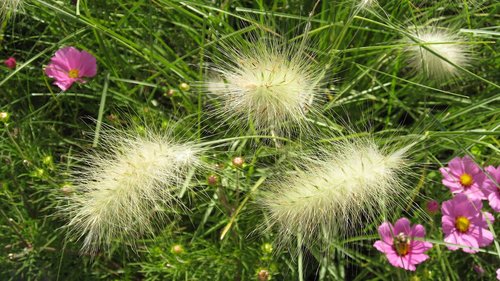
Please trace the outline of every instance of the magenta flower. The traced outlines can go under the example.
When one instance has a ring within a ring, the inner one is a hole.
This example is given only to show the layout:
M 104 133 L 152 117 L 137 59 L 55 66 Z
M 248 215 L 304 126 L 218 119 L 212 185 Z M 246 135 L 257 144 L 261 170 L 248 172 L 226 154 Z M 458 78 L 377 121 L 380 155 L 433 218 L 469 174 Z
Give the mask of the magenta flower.
M 488 174 L 484 182 L 484 185 L 487 195 L 491 208 L 497 212 L 500 212 L 500 165 L 496 168 L 493 166 L 489 166 L 485 169 L 487 174 Z
M 482 200 L 487 198 L 482 186 L 485 176 L 478 165 L 473 160 L 467 156 L 462 157 L 464 158 L 456 157 L 449 162 L 447 167 L 441 168 L 440 171 L 444 178 L 443 177 L 442 183 L 450 189 L 453 194 L 463 193 L 472 199 L 478 199 Z
M 440 206 L 439 202 L 435 200 L 431 200 L 427 202 L 426 203 L 426 210 L 431 214 L 435 214 L 439 212 Z
M 488 229 L 486 218 L 492 223 L 494 219 L 490 213 L 481 214 L 482 202 L 478 199 L 472 199 L 463 194 L 457 194 L 453 199 L 443 202 L 442 207 L 442 229 L 445 235 L 444 241 L 448 243 L 470 247 L 478 248 L 491 244 L 493 240 L 493 235 Z M 464 247 L 462 250 L 468 253 L 475 253 L 478 251 L 473 249 Z M 447 245 L 448 249 L 453 250 L 457 250 L 459 247 L 452 245 Z
M 430 257 L 423 253 L 432 248 L 432 243 L 419 240 L 414 240 L 414 238 L 423 238 L 425 235 L 425 228 L 419 224 L 412 226 L 407 218 L 399 218 L 393 227 L 391 223 L 387 222 L 382 223 L 379 227 L 378 230 L 381 240 L 379 240 L 374 243 L 374 247 L 381 252 L 385 254 L 389 261 L 393 266 L 403 268 L 407 270 L 415 271 L 416 269 L 415 265 L 419 264 L 428 259 Z
M 15 58 L 14 57 L 10 57 L 4 61 L 5 66 L 10 69 L 15 69 L 17 64 L 17 62 Z
M 96 58 L 86 51 L 80 51 L 73 47 L 64 47 L 56 52 L 50 63 L 45 67 L 45 72 L 47 76 L 56 80 L 54 84 L 58 86 L 62 91 L 65 91 L 71 87 L 74 82 L 85 83 L 86 81 L 81 77 L 92 77 L 96 75 L 97 69 Z

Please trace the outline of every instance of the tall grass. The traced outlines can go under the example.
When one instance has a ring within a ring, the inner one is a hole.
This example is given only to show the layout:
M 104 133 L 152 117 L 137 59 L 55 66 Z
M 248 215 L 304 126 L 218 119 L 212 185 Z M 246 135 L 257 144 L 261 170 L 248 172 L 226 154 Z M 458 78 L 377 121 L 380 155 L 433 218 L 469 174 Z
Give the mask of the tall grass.
M 0 28 L 1 59 L 13 56 L 18 60 L 16 70 L 0 65 L 0 110 L 10 117 L 0 120 L 0 226 L 0 280 L 259 280 L 263 269 L 275 280 L 430 280 L 492 280 L 500 263 L 499 222 L 491 224 L 496 242 L 474 255 L 446 250 L 439 215 L 424 215 L 425 202 L 432 198 L 441 202 L 451 198 L 451 193 L 442 184 L 438 170 L 454 157 L 468 155 L 481 166 L 499 165 L 500 37 L 500 4 L 495 1 L 382 1 L 203 1 L 138 0 L 80 1 L 26 0 L 16 13 L 8 13 Z M 176 196 L 186 207 L 179 215 L 154 227 L 154 236 L 138 237 L 136 250 L 128 240 L 110 239 L 109 248 L 92 256 L 80 254 L 81 242 L 68 238 L 65 227 L 68 221 L 57 214 L 72 193 L 71 174 L 81 164 L 77 155 L 89 153 L 102 141 L 98 134 L 103 124 L 133 128 L 139 135 L 144 133 L 143 120 L 148 120 L 194 142 L 206 144 L 210 149 L 202 160 L 212 168 L 200 174 L 188 174 Z M 318 145 L 362 139 L 368 136 L 381 140 L 381 145 L 418 140 L 408 157 L 413 164 L 407 193 L 401 194 L 399 207 L 380 211 L 378 217 L 358 227 L 355 235 L 329 237 L 327 249 L 303 244 L 299 234 L 291 247 L 302 249 L 297 255 L 275 244 L 277 233 L 259 230 L 270 219 L 260 206 L 261 190 L 281 174 L 295 173 L 305 166 L 296 163 L 297 155 Z M 243 129 L 227 117 L 210 113 L 224 108 L 223 104 L 195 86 L 209 80 L 225 46 L 230 42 L 250 40 L 254 33 L 275 35 L 285 44 L 300 46 L 312 67 L 320 67 L 323 77 L 314 108 L 316 114 L 303 116 L 309 129 L 282 135 L 257 130 L 251 123 Z M 418 266 L 414 273 L 394 268 L 373 247 L 379 222 L 404 216 L 426 227 L 428 240 L 435 245 L 428 253 L 430 259 Z M 62 93 L 43 72 L 52 55 L 62 46 L 72 46 L 88 51 L 97 58 L 98 75 Z M 437 26 L 450 30 L 465 40 L 446 44 L 465 44 L 472 54 L 468 65 L 457 64 L 432 45 L 416 40 L 411 31 L 423 26 Z M 458 75 L 436 81 L 409 66 L 407 48 L 418 49 L 453 64 Z M 234 157 L 244 157 L 244 165 L 233 165 Z M 473 267 L 481 267 L 484 271 L 482 278 Z M 205 181 L 210 176 L 216 176 L 217 181 Z M 358 2 L 375 2 L 368 6 Z

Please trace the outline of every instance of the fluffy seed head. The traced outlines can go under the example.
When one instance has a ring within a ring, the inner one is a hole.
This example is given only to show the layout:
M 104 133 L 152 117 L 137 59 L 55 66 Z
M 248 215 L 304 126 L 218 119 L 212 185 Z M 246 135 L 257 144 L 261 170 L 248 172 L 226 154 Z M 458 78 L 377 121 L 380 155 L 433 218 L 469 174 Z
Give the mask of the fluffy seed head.
M 274 39 L 269 40 L 254 40 L 250 42 L 241 42 L 235 46 L 223 47 L 224 56 L 216 60 L 214 70 L 218 76 L 214 79 L 205 83 L 204 88 L 210 93 L 216 96 L 223 102 L 224 108 L 218 115 L 225 116 L 235 120 L 235 124 L 244 127 L 252 124 L 255 128 L 266 131 L 272 130 L 278 133 L 288 134 L 295 128 L 303 124 L 305 115 L 311 109 L 322 76 L 321 69 L 311 56 L 304 52 L 302 48 Z
M 382 211 L 397 203 L 404 186 L 400 177 L 405 170 L 406 162 L 403 156 L 405 150 L 400 150 L 390 153 L 381 149 L 371 140 L 356 140 L 337 144 L 333 150 L 326 153 L 325 157 L 311 164 L 307 164 L 306 168 L 270 186 L 263 196 L 262 200 L 263 206 L 269 215 L 269 222 L 271 227 L 276 227 L 279 238 L 284 244 L 296 235 L 300 235 L 304 244 L 311 246 L 317 243 L 322 244 L 335 236 L 358 232 L 362 222 L 370 222 L 380 215 Z
M 470 59 L 470 53 L 469 48 L 463 39 L 449 31 L 433 28 L 420 28 L 411 33 L 412 39 L 406 39 L 407 43 L 411 45 L 406 48 L 410 66 L 415 70 L 424 72 L 430 78 L 440 80 L 451 77 L 455 77 L 459 75 L 459 69 L 453 65 L 464 67 L 468 66 Z
M 359 0 L 357 4 L 357 6 L 361 9 L 367 9 L 371 8 L 377 4 L 377 1 L 375 0 Z
M 100 248 L 109 246 L 113 239 L 120 239 L 133 245 L 134 238 L 153 231 L 156 219 L 165 218 L 164 208 L 182 207 L 182 203 L 178 200 L 179 186 L 184 182 L 187 171 L 199 165 L 199 157 L 200 150 L 191 144 L 174 142 L 170 137 L 146 131 L 144 135 L 129 135 L 118 131 L 114 131 L 103 134 L 103 151 L 86 158 L 87 165 L 76 176 L 75 183 L 76 193 L 69 197 L 69 201 L 63 212 L 69 214 L 70 220 L 67 226 L 71 235 L 78 239 L 83 239 L 82 251 L 94 253 Z

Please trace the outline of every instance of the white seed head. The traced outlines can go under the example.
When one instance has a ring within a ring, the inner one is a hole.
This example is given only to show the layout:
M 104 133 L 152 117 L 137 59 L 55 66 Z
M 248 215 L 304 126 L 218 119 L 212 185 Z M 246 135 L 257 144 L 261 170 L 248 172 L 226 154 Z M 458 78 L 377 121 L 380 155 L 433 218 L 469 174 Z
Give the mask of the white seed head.
M 371 8 L 377 4 L 377 1 L 375 0 L 359 0 L 357 4 L 357 6 L 361 9 L 367 9 Z
M 303 124 L 305 115 L 312 107 L 322 75 L 320 67 L 303 49 L 291 44 L 281 43 L 276 40 L 255 40 L 251 42 L 244 42 L 233 47 L 224 47 L 224 57 L 216 59 L 214 71 L 218 74 L 217 78 L 205 83 L 204 88 L 210 93 L 218 97 L 224 104 L 223 110 L 217 114 L 235 120 L 236 125 L 245 127 L 252 123 L 255 128 L 266 131 L 272 130 L 278 133 L 286 134 Z
M 328 239 L 354 233 L 359 233 L 362 223 L 370 223 L 380 216 L 382 212 L 397 204 L 402 192 L 406 189 L 400 177 L 405 171 L 406 161 L 400 152 L 387 153 L 377 147 L 373 141 L 366 139 L 340 143 L 333 150 L 326 153 L 324 158 L 316 161 L 312 164 L 306 164 L 306 168 L 272 185 L 265 191 L 261 201 L 269 216 L 269 227 L 277 228 L 278 240 L 286 244 L 293 237 L 300 235 L 304 244 L 311 246 L 317 243 L 326 243 Z
M 101 248 L 107 248 L 114 239 L 120 239 L 133 245 L 136 238 L 144 234 L 152 233 L 157 219 L 165 218 L 165 208 L 172 212 L 179 207 L 184 207 L 178 198 L 180 187 L 184 181 L 188 170 L 198 166 L 200 150 L 191 144 L 175 142 L 169 137 L 146 131 L 143 136 L 129 135 L 119 131 L 107 132 L 102 135 L 103 143 L 103 152 L 86 157 L 86 167 L 76 175 L 75 183 L 76 191 L 74 195 L 69 197 L 69 201 L 63 210 L 71 217 L 67 226 L 72 236 L 83 240 L 82 252 L 94 253 Z
M 416 40 L 408 39 L 406 41 L 409 45 L 406 49 L 407 55 L 409 60 L 409 64 L 414 70 L 423 72 L 427 77 L 439 80 L 451 77 L 455 77 L 460 74 L 459 70 L 455 65 L 464 68 L 468 66 L 470 59 L 470 53 L 469 48 L 465 41 L 456 35 L 444 30 L 433 28 L 420 28 L 410 34 Z

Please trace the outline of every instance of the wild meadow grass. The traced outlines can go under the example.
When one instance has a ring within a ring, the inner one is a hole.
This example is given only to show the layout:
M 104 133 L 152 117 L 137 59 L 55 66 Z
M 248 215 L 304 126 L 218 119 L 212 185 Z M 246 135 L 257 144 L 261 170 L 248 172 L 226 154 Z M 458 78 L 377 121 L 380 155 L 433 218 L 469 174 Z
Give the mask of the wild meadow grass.
M 500 219 L 494 195 L 499 191 L 495 168 L 500 165 L 500 3 L 496 1 L 439 0 L 433 1 L 392 0 L 286 1 L 230 1 L 110 0 L 106 1 L 2 0 L 0 15 L 0 200 L 0 280 L 495 280 L 500 264 Z M 50 66 L 57 51 L 69 46 L 88 53 L 85 64 L 70 56 L 64 71 Z M 392 251 L 394 261 L 428 244 L 414 270 L 394 265 L 389 254 L 378 250 Z M 477 247 L 450 244 L 449 230 L 462 235 L 470 234 Z M 89 56 L 97 60 L 97 72 L 92 74 Z M 406 217 L 414 228 L 405 229 L 406 222 Z M 53 84 L 64 79 L 65 87 Z

